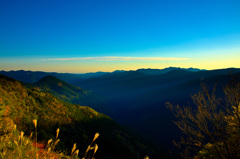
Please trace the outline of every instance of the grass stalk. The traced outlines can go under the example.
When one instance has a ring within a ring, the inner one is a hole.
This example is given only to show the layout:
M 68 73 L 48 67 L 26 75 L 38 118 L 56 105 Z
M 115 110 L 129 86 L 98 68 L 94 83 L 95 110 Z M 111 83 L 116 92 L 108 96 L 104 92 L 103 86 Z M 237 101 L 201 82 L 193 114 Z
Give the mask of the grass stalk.
M 34 119 L 33 122 L 35 128 L 36 140 L 36 159 L 38 159 L 37 145 L 37 119 Z

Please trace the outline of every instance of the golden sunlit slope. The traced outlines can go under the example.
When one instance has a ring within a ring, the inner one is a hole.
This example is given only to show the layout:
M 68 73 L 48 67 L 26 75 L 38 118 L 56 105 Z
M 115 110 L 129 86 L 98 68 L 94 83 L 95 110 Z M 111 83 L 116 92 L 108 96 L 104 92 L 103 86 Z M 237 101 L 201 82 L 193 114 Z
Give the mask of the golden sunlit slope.
M 30 135 L 35 129 L 32 120 L 36 118 L 38 122 L 37 125 L 38 139 L 45 147 L 48 139 L 54 139 L 58 128 L 60 129 L 59 137 L 60 141 L 57 146 L 56 149 L 69 154 L 71 149 L 74 144 L 81 145 L 79 148 L 79 156 L 83 155 L 89 144 L 92 140 L 92 136 L 98 131 L 101 135 L 98 140 L 99 150 L 95 158 L 142 158 L 147 154 L 151 156 L 151 158 L 157 158 L 162 155 L 166 157 L 162 151 L 156 152 L 155 150 L 148 147 L 140 141 L 133 135 L 124 128 L 117 124 L 107 116 L 97 112 L 89 107 L 85 107 L 64 102 L 51 94 L 46 92 L 42 92 L 35 89 L 29 89 L 23 86 L 16 80 L 0 75 L 0 96 L 1 100 L 0 107 L 4 110 L 5 116 L 12 120 L 12 124 L 16 124 L 19 131 L 23 131 L 26 135 Z

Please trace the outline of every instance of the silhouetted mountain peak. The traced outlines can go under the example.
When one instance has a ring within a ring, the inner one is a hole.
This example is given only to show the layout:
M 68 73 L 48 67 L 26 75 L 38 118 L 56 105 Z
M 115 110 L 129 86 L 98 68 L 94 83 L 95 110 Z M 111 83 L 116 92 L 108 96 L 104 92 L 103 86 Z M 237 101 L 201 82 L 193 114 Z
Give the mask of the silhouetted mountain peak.
M 73 85 L 69 84 L 66 82 L 56 77 L 51 75 L 48 75 L 44 77 L 37 82 L 35 84 L 39 86 L 50 87 L 48 88 L 54 89 L 62 87 L 62 89 L 73 89 L 77 90 L 82 89 L 78 87 Z
M 35 83 L 38 85 L 46 86 L 51 87 L 49 86 L 54 87 L 59 86 L 68 85 L 68 84 L 61 80 L 53 76 L 49 75 L 47 76 L 46 76 L 41 79 L 37 82 Z
M 46 83 L 56 81 L 54 82 L 59 82 L 63 81 L 59 79 L 54 76 L 50 75 L 48 75 L 44 77 L 37 82 L 38 83 Z
M 167 73 L 171 71 L 179 70 L 183 70 L 187 71 L 194 72 L 200 71 L 200 69 L 196 68 L 188 68 L 172 67 L 167 67 L 169 68 L 159 69 L 153 69 L 149 68 L 145 69 L 144 68 L 136 70 L 138 72 L 145 73 L 143 74 L 150 75 L 159 75 Z
M 126 72 L 125 70 L 116 70 L 111 73 L 113 73 Z

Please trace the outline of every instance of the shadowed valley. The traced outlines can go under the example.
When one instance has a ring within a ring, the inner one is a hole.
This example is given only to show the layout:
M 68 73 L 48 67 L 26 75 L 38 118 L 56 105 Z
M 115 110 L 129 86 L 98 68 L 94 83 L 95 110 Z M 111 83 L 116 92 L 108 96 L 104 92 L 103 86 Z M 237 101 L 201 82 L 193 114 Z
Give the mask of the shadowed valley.
M 42 72 L 40 77 L 39 72 L 28 72 L 29 78 L 34 80 L 24 79 L 26 71 L 21 71 L 22 76 L 19 75 L 20 71 L 2 72 L 4 74 L 22 81 L 25 86 L 40 93 L 46 91 L 67 102 L 89 106 L 94 109 L 109 116 L 119 123 L 126 126 L 135 132 L 141 135 L 146 139 L 155 144 L 158 148 L 158 153 L 149 154 L 153 159 L 157 156 L 173 157 L 174 155 L 166 154 L 162 152 L 162 147 L 167 148 L 170 153 L 174 154 L 179 151 L 173 146 L 172 141 L 180 138 L 181 132 L 172 121 L 177 119 L 172 114 L 165 106 L 166 101 L 174 104 L 185 105 L 192 105 L 191 96 L 199 91 L 202 83 L 207 86 L 211 91 L 216 85 L 216 95 L 223 96 L 222 88 L 235 77 L 240 76 L 240 69 L 232 68 L 208 71 L 190 68 L 191 69 L 183 69 L 170 67 L 162 70 L 154 69 L 141 69 L 134 71 L 116 71 L 111 73 L 71 74 L 46 73 Z M 99 125 L 98 120 L 94 123 L 98 125 L 95 128 L 105 129 L 110 132 L 104 118 L 104 122 Z M 120 144 L 132 145 L 128 143 L 129 138 L 127 139 L 120 138 L 125 142 Z M 68 104 L 69 109 L 73 106 L 77 106 Z M 110 140 L 104 138 L 101 140 Z M 129 153 L 126 149 L 126 154 Z M 132 153 L 135 154 L 137 150 Z

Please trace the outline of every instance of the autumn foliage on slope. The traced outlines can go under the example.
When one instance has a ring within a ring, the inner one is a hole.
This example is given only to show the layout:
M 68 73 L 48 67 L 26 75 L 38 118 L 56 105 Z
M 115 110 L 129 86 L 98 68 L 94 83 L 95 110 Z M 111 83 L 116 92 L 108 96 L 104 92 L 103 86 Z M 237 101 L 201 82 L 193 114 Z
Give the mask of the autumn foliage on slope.
M 116 123 L 107 116 L 97 112 L 89 107 L 81 106 L 65 102 L 47 92 L 43 92 L 36 89 L 29 89 L 25 87 L 19 82 L 13 79 L 0 75 L 0 88 L 1 108 L 4 109 L 5 116 L 12 120 L 12 122 L 16 125 L 19 132 L 24 132 L 28 136 L 36 131 L 32 122 L 33 119 L 37 119 L 38 123 L 37 137 L 39 142 L 46 146 L 49 139 L 55 139 L 56 129 L 60 128 L 61 132 L 59 135 L 60 140 L 56 147 L 56 151 L 59 151 L 69 155 L 71 154 L 71 150 L 74 144 L 81 145 L 79 149 L 79 156 L 83 156 L 88 146 L 92 141 L 92 137 L 97 131 L 102 135 L 98 140 L 98 144 L 100 149 L 96 155 L 96 158 L 142 158 L 148 154 L 151 158 L 158 158 L 159 152 L 146 146 L 133 135 L 124 128 Z M 160 156 L 165 156 L 163 152 Z M 32 139 L 35 139 L 34 135 Z

